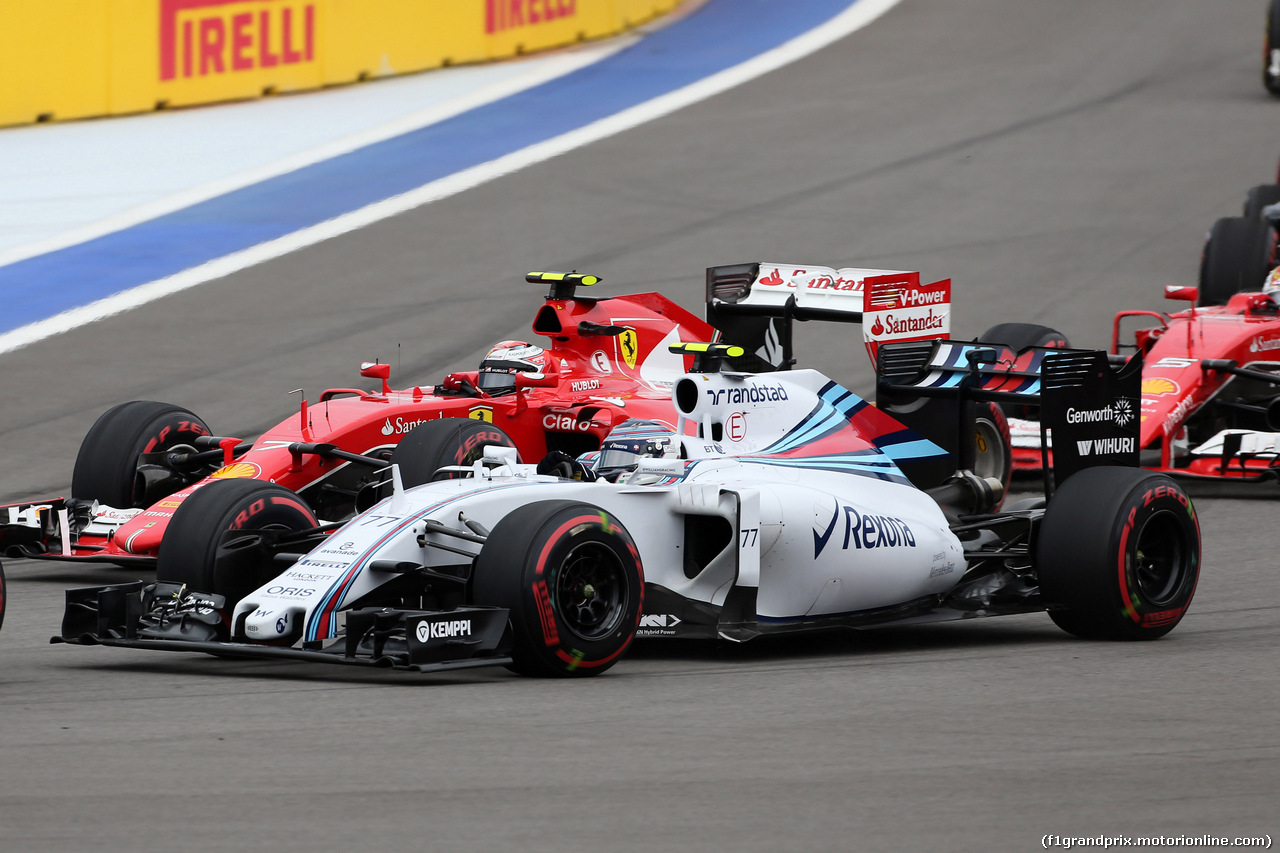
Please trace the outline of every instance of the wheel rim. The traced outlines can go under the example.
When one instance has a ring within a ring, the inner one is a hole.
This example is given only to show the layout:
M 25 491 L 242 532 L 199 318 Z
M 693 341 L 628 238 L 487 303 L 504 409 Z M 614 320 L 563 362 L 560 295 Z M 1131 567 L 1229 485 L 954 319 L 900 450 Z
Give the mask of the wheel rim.
M 613 632 L 622 621 L 626 592 L 626 583 L 624 567 L 617 554 L 603 543 L 589 542 L 572 547 L 562 564 L 556 582 L 555 606 L 567 628 L 582 640 L 596 640 Z
M 1140 530 L 1134 550 L 1134 576 L 1138 590 L 1144 602 L 1153 607 L 1159 607 L 1172 603 L 1180 594 L 1186 572 L 1186 550 L 1183 533 L 1176 515 L 1169 511 L 1162 511 L 1148 518 Z
M 1002 436 L 994 422 L 980 417 L 975 422 L 975 438 L 974 473 L 981 477 L 1003 480 L 1007 467 L 1006 451 Z

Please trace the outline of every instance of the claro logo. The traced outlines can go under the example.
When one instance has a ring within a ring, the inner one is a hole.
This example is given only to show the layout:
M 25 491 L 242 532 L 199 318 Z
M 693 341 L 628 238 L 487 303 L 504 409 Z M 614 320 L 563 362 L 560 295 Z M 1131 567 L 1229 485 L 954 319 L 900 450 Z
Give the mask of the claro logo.
M 315 61 L 316 27 L 316 4 L 300 0 L 160 0 L 160 31 L 159 35 L 160 77 L 162 81 L 225 74 Z
M 577 15 L 576 0 L 486 0 L 485 20 L 487 33 L 491 34 L 514 28 L 532 26 L 565 18 L 571 18 Z

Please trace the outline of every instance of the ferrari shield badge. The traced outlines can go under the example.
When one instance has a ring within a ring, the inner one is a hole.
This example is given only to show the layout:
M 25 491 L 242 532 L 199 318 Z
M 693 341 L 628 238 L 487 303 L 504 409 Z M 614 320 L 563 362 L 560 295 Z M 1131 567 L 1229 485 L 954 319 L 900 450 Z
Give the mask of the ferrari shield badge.
M 636 333 L 634 329 L 627 329 L 618 335 L 618 344 L 621 356 L 628 368 L 634 369 L 638 358 L 638 341 Z

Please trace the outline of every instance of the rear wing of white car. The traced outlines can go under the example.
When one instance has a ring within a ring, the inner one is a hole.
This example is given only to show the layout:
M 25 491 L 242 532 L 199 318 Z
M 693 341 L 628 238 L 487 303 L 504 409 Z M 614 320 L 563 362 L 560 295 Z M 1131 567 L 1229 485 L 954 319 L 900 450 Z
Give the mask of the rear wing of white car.
M 1038 413 L 1041 428 L 1046 495 L 1077 470 L 1098 465 L 1138 466 L 1142 359 L 1140 354 L 1126 360 L 1101 351 L 1031 347 L 1016 353 L 1001 344 L 940 340 L 886 344 L 879 348 L 877 360 L 877 407 L 957 456 L 959 467 L 969 467 L 973 450 L 973 403 L 995 403 L 1005 407 L 1028 407 Z M 920 472 L 912 472 L 925 481 L 930 477 Z
M 794 321 L 822 320 L 863 324 L 863 338 L 874 362 L 876 347 L 883 341 L 920 341 L 946 337 L 950 330 L 951 283 L 949 279 L 922 285 L 919 272 L 770 262 L 753 262 L 707 268 L 706 275 L 706 318 L 721 334 L 721 339 L 747 349 L 746 359 L 733 362 L 736 369 L 760 372 L 789 369 L 794 363 L 792 329 Z

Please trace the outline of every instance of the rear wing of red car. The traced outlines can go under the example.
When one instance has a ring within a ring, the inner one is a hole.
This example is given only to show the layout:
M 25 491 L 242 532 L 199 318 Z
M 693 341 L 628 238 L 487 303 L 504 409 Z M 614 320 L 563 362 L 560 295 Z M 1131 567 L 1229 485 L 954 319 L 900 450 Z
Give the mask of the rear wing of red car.
M 969 468 L 973 451 L 973 405 L 991 403 L 1040 417 L 1046 495 L 1077 470 L 1100 465 L 1138 466 L 1142 360 L 1140 355 L 1124 360 L 1100 351 L 1032 347 L 1016 353 L 1000 344 L 939 340 L 918 342 L 887 343 L 879 348 L 877 360 L 877 406 L 953 454 L 960 468 Z M 937 472 L 917 472 L 923 479 L 950 474 Z
M 759 372 L 789 369 L 795 362 L 792 340 L 793 323 L 799 321 L 820 320 L 863 324 L 863 338 L 874 361 L 877 344 L 892 340 L 927 340 L 947 337 L 950 327 L 951 281 L 945 280 L 922 285 L 919 272 L 782 263 L 754 262 L 711 267 L 706 270 L 706 320 L 720 332 L 722 340 L 744 347 L 748 355 L 732 363 L 735 369 Z

